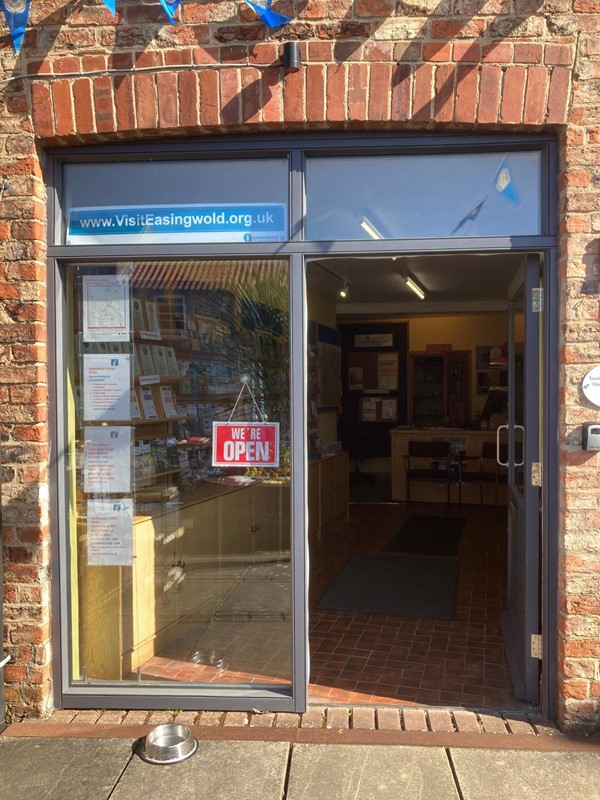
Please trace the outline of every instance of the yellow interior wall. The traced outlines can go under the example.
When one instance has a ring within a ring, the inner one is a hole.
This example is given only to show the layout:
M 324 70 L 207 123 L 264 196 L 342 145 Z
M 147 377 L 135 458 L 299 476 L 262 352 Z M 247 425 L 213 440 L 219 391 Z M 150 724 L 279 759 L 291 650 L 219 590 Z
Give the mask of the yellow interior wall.
M 477 395 L 476 346 L 501 346 L 508 340 L 508 316 L 506 312 L 499 312 L 477 315 L 446 315 L 438 317 L 415 317 L 408 320 L 409 351 L 424 351 L 429 346 L 437 344 L 451 344 L 453 350 L 467 350 L 471 352 L 471 416 L 482 411 L 487 395 Z M 522 340 L 522 331 L 517 331 L 517 340 Z

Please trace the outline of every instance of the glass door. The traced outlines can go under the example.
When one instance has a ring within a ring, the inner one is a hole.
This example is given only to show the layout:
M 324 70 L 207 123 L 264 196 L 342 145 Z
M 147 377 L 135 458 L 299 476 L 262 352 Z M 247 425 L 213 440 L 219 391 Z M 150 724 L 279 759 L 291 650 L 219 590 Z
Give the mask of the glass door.
M 539 629 L 539 554 L 541 457 L 540 450 L 540 387 L 541 310 L 538 304 L 537 291 L 540 287 L 540 264 L 537 256 L 528 256 L 509 290 L 508 411 L 508 570 L 507 607 L 502 618 L 503 635 L 515 694 L 518 698 L 536 703 L 539 699 L 539 660 L 532 652 Z

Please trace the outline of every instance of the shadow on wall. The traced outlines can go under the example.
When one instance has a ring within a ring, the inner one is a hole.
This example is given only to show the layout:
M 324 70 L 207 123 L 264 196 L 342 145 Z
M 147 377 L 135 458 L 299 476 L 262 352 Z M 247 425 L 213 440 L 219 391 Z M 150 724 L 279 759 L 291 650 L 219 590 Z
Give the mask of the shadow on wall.
M 522 15 L 499 14 L 494 17 L 476 17 L 481 5 L 476 2 L 464 2 L 464 16 L 451 17 L 449 0 L 441 0 L 435 8 L 429 9 L 400 1 L 398 17 L 392 13 L 396 3 L 384 0 L 375 10 L 382 18 L 373 20 L 366 16 L 352 16 L 352 4 L 343 16 L 328 20 L 319 19 L 309 0 L 276 2 L 275 10 L 293 18 L 292 23 L 271 32 L 257 20 L 253 11 L 240 1 L 236 16 L 226 16 L 228 4 L 223 4 L 223 12 L 212 3 L 192 5 L 189 12 L 184 3 L 180 6 L 181 25 L 165 24 L 165 12 L 160 4 L 118 7 L 114 19 L 105 6 L 89 6 L 89 0 L 77 0 L 44 17 L 38 16 L 36 4 L 32 2 L 28 29 L 13 73 L 14 77 L 28 72 L 27 65 L 48 71 L 43 62 L 55 46 L 61 47 L 61 56 L 78 55 L 90 46 L 98 55 L 98 45 L 118 57 L 125 72 L 137 65 L 146 67 L 158 62 L 160 51 L 145 51 L 153 43 L 165 48 L 204 47 L 209 51 L 229 44 L 232 64 L 245 61 L 243 49 L 262 42 L 307 41 L 334 41 L 333 64 L 341 64 L 348 60 L 385 25 L 389 30 L 388 38 L 381 36 L 374 40 L 395 42 L 394 60 L 399 66 L 393 75 L 391 89 L 398 91 L 409 80 L 413 67 L 438 61 L 437 56 L 455 39 L 469 38 L 454 61 L 458 63 L 458 83 L 466 82 L 482 63 L 482 46 L 492 47 L 521 28 L 526 29 L 528 20 L 543 6 L 543 0 L 524 2 Z M 243 122 L 250 120 L 274 96 L 271 87 L 281 82 L 281 73 L 265 69 L 263 75 L 250 83 L 226 103 L 222 110 L 223 120 L 238 120 L 240 100 Z M 435 75 L 435 107 L 439 110 L 452 101 L 455 91 L 455 64 L 449 63 Z M 413 108 L 413 121 L 430 121 L 430 95 L 427 88 L 421 108 Z M 556 34 L 565 33 L 557 28 L 565 22 L 553 21 L 548 17 L 548 25 Z M 5 48 L 12 48 L 8 33 L 0 41 Z M 247 64 L 259 68 L 280 66 L 278 62 L 269 65 Z M 421 25 L 416 13 L 427 16 L 427 22 Z M 356 85 L 353 90 L 361 94 L 367 87 Z M 121 53 L 121 49 L 135 49 L 136 53 Z M 215 61 L 223 63 L 223 57 L 215 54 Z M 439 62 L 453 62 L 449 55 Z M 336 5 L 327 5 L 335 15 Z M 84 72 L 95 69 L 91 64 Z

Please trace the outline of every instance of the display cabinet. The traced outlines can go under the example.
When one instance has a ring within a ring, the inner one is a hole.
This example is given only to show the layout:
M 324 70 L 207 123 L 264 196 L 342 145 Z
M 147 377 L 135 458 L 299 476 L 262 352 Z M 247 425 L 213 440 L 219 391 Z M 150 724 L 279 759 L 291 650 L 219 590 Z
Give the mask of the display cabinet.
M 408 377 L 409 397 L 409 423 L 415 427 L 429 427 L 444 426 L 457 427 L 466 426 L 470 417 L 470 353 L 466 351 L 428 352 L 409 352 L 409 373 Z

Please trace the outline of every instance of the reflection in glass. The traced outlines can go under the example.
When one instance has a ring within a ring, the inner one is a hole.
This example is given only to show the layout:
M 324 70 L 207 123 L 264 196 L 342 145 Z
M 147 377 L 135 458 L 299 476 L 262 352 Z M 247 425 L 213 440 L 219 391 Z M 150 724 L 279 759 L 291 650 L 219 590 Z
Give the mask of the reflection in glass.
M 539 152 L 515 152 L 511 153 L 463 153 L 457 154 L 308 157 L 306 171 L 307 191 L 306 238 L 310 240 L 354 240 L 423 237 L 477 236 L 537 234 L 541 232 L 541 160 Z
M 69 473 L 69 536 L 71 567 L 72 680 L 93 683 L 108 681 L 290 684 L 291 668 L 289 305 L 288 266 L 282 261 L 203 261 L 164 263 L 152 262 L 76 268 L 68 271 L 70 325 L 67 337 L 67 461 Z M 253 463 L 255 449 L 244 448 L 230 467 L 213 467 L 213 422 L 229 422 L 242 441 L 249 425 L 267 421 L 279 424 L 278 467 L 268 467 Z

